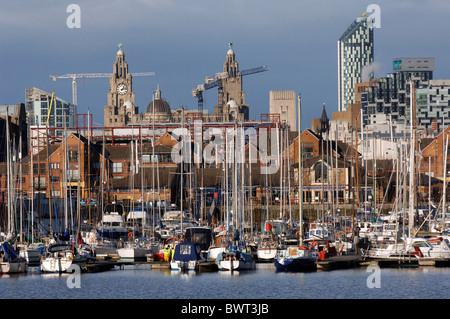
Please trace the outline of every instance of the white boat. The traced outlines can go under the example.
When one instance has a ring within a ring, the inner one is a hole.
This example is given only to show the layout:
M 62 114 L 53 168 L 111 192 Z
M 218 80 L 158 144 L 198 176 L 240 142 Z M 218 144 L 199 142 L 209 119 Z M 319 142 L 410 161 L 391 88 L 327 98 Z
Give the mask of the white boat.
M 66 244 L 53 244 L 48 247 L 46 254 L 41 258 L 41 271 L 44 272 L 57 273 L 66 272 L 72 264 L 74 259 L 73 252 L 70 245 Z
M 113 239 L 117 239 L 121 238 L 124 239 L 128 236 L 129 232 L 125 219 L 124 215 L 124 210 L 123 205 L 114 203 L 105 205 L 104 214 L 101 221 L 97 225 L 98 232 L 102 238 Z
M 113 241 L 103 240 L 95 245 L 94 250 L 95 256 L 98 257 L 107 257 L 113 255 L 118 255 L 117 251 L 118 247 L 117 242 Z
M 268 261 L 272 261 L 276 257 L 279 246 L 277 242 L 270 236 L 263 236 L 260 243 L 257 248 L 256 253 L 257 257 L 259 260 Z
M 118 247 L 117 252 L 121 260 L 140 260 L 145 259 L 147 254 L 151 254 L 154 253 L 154 249 L 146 247 L 144 247 L 138 244 L 132 243 L 128 243 L 124 245 L 126 246 L 125 247 L 119 248 Z
M 308 239 L 315 240 L 313 239 L 321 240 L 334 241 L 336 236 L 334 230 L 328 226 L 329 225 L 325 223 L 313 222 L 309 224 L 309 230 L 307 234 L 307 239 Z
M 218 255 L 215 261 L 217 265 L 219 270 L 227 270 L 231 271 L 242 270 L 252 270 L 256 268 L 256 264 L 251 254 L 240 250 L 229 249 Z
M 390 257 L 396 256 L 405 250 L 405 246 L 404 242 L 399 244 L 391 241 L 390 242 L 382 243 L 378 243 L 378 245 L 370 247 L 366 253 L 366 254 L 368 258 L 379 259 L 392 258 Z
M 20 261 L 16 260 L 17 261 L 0 262 L 0 273 L 5 274 L 20 273 L 24 273 L 28 271 L 28 266 L 26 261 L 24 260 Z
M 159 222 L 158 227 L 154 230 L 160 235 L 162 239 L 166 240 L 169 238 L 176 237 L 183 234 L 186 229 L 191 227 L 195 227 L 198 225 L 194 221 L 191 214 L 184 211 L 172 210 L 174 211 L 165 211 L 163 218 Z
M 407 252 L 411 253 L 416 252 L 419 258 L 442 259 L 450 259 L 450 243 L 448 238 L 442 237 L 433 237 L 431 238 L 412 238 L 407 241 Z M 417 251 L 420 250 L 420 253 Z
M 226 251 L 226 249 L 228 241 L 228 234 L 226 229 L 221 228 L 222 230 L 216 235 L 215 239 L 215 243 L 208 248 L 208 254 L 207 252 L 208 259 L 212 260 L 216 260 L 219 254 L 220 254 Z
M 1 254 L 0 263 L 0 273 L 4 274 L 21 273 L 27 272 L 28 268 L 28 265 L 25 259 L 18 256 L 17 252 L 13 248 L 8 242 L 4 242 L 0 247 Z

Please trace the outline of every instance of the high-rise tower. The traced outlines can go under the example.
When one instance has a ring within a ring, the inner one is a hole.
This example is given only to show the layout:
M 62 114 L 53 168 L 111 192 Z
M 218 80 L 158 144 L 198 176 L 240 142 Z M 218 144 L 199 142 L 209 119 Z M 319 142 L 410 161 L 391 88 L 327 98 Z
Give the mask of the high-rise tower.
M 365 15 L 356 18 L 354 22 L 350 25 L 340 38 L 338 42 L 338 103 L 339 111 L 343 111 L 347 110 L 349 104 L 354 103 L 355 95 L 355 87 L 356 83 L 365 82 L 370 81 L 373 77 L 373 72 L 371 72 L 371 65 L 374 60 L 374 45 L 373 26 Z

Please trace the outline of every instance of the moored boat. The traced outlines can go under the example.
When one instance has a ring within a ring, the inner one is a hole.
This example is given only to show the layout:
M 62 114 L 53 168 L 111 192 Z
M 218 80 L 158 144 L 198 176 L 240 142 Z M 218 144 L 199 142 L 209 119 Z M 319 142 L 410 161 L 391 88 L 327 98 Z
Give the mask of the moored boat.
M 175 251 L 172 259 L 170 262 L 170 266 L 172 270 L 177 270 L 184 271 L 182 270 L 194 271 L 199 269 L 199 264 L 206 260 L 201 256 L 201 248 L 200 244 L 195 243 L 191 242 L 182 242 L 175 247 Z
M 125 220 L 124 215 L 124 209 L 123 205 L 115 203 L 105 205 L 104 214 L 102 220 L 98 223 L 97 228 L 98 232 L 102 238 L 118 240 L 120 237 L 123 241 L 128 235 L 130 233 Z
M 125 260 L 136 261 L 146 259 L 146 255 L 149 254 L 153 253 L 153 252 L 152 248 L 145 247 L 137 243 L 127 243 L 124 247 L 120 248 L 117 249 L 117 252 L 121 260 Z
M 40 267 L 42 272 L 55 273 L 59 273 L 66 272 L 72 264 L 74 259 L 73 252 L 71 245 L 67 244 L 53 244 L 48 247 L 46 254 L 41 258 L 41 263 Z
M 256 268 L 255 260 L 253 258 L 251 254 L 245 251 L 245 248 L 241 247 L 233 247 L 226 250 L 218 255 L 215 262 L 218 266 L 218 270 L 228 270 L 232 271 L 237 270 L 252 270 Z
M 24 273 L 28 271 L 28 265 L 25 258 L 19 257 L 18 253 L 14 249 L 9 243 L 10 242 L 5 241 L 0 247 L 0 255 L 1 253 L 0 261 L 0 273 L 5 274 L 20 273 Z
M 302 246 L 291 246 L 284 249 L 279 250 L 275 259 L 274 260 L 274 264 L 277 271 L 296 272 L 309 272 L 317 270 L 317 263 L 318 257 L 316 253 Z

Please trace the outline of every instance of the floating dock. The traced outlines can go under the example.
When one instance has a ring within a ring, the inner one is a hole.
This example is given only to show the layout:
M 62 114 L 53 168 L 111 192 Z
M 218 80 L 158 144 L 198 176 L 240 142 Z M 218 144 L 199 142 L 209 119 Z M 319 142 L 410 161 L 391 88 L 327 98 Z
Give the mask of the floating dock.
M 362 266 L 377 265 L 381 268 L 390 268 L 413 267 L 450 267 L 450 259 L 434 258 L 424 258 L 402 257 L 396 258 L 367 258 L 363 261 L 361 263 Z
M 362 260 L 361 255 L 347 255 L 335 256 L 327 258 L 323 260 L 317 260 L 317 269 L 320 270 L 327 271 L 341 269 L 348 269 L 352 268 L 359 267 Z

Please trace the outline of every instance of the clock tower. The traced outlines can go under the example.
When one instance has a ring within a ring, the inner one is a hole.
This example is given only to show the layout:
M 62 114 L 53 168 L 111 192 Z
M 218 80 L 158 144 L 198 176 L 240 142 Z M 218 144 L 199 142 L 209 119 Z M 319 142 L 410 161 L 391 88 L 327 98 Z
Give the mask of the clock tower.
M 104 109 L 104 127 L 111 126 L 115 127 L 126 126 L 129 124 L 138 122 L 139 119 L 138 106 L 135 106 L 135 95 L 132 91 L 132 76 L 128 71 L 128 65 L 125 59 L 125 55 L 122 49 L 122 45 L 119 43 L 119 49 L 116 55 L 116 60 L 113 67 L 113 73 L 110 78 L 110 91 L 107 95 L 108 100 L 108 104 Z

